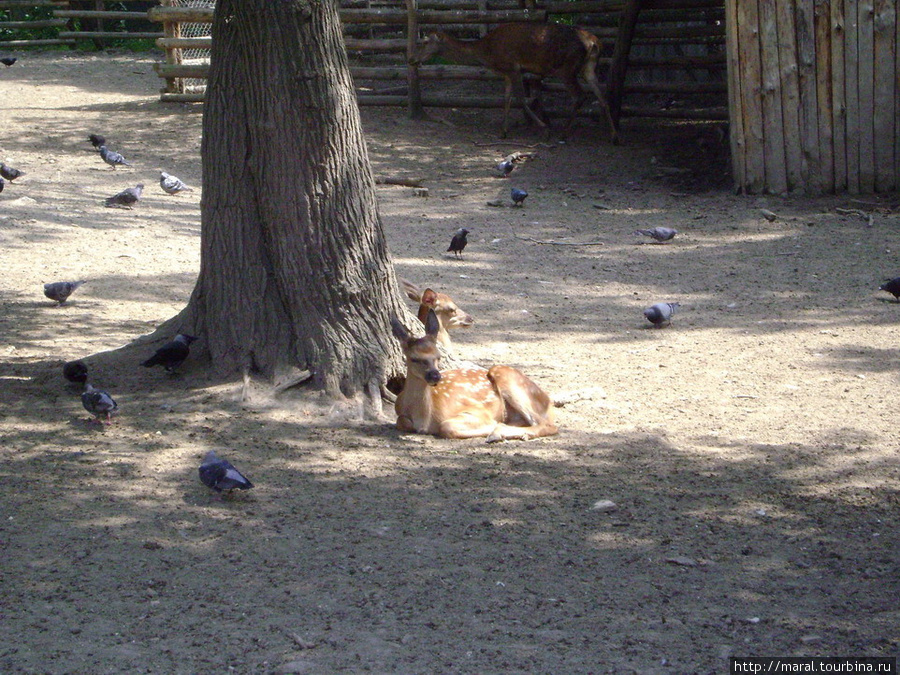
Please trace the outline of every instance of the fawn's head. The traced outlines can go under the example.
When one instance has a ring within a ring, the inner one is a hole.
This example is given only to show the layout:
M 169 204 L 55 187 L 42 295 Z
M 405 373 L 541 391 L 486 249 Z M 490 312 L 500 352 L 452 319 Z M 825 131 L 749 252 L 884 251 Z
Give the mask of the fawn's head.
M 412 337 L 407 329 L 395 318 L 391 318 L 392 333 L 400 340 L 407 363 L 407 379 L 414 377 L 423 380 L 430 385 L 436 385 L 442 379 L 439 370 L 440 354 L 437 348 L 437 336 L 440 326 L 434 311 L 429 310 L 425 323 L 426 335 L 420 338 Z
M 439 323 L 444 330 L 448 330 L 460 327 L 470 327 L 474 322 L 473 317 L 460 309 L 449 295 L 435 292 L 431 289 L 426 289 L 423 293 L 420 301 L 421 305 L 418 318 L 425 324 L 428 311 L 433 310 L 437 316 Z

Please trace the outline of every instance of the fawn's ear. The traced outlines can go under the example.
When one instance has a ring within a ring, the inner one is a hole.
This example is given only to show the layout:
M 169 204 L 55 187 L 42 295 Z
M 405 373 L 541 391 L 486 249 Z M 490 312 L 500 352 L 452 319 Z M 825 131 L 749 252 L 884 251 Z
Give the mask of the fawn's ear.
M 436 337 L 440 328 L 439 322 L 433 309 L 429 309 L 425 324 L 426 335 L 432 338 Z
M 431 307 L 435 305 L 437 298 L 437 293 L 430 288 L 425 290 L 422 294 L 420 302 Z
M 395 337 L 404 342 L 408 340 L 410 336 L 408 331 L 399 321 L 396 317 L 392 317 L 390 323 L 391 323 L 392 331 Z

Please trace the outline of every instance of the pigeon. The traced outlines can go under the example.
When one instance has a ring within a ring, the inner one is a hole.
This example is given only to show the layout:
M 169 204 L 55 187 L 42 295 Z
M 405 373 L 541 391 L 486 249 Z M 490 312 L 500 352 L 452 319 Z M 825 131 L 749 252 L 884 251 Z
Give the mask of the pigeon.
M 514 170 L 515 166 L 512 160 L 507 158 L 503 160 L 497 164 L 497 169 L 500 173 L 502 177 L 508 177 L 511 173 Z
M 84 408 L 102 422 L 101 417 L 105 416 L 106 419 L 105 424 L 111 424 L 111 415 L 117 413 L 118 409 L 117 404 L 108 393 L 95 388 L 88 382 L 85 386 L 85 390 L 81 397 Z
M 5 186 L 5 182 L 3 178 L 1 176 L 0 179 L 0 192 L 2 192 Z
M 145 367 L 152 367 L 156 365 L 161 365 L 170 373 L 175 373 L 175 369 L 185 361 L 189 354 L 189 345 L 198 338 L 188 335 L 182 334 L 178 334 L 173 340 L 165 344 L 156 351 L 153 356 L 140 364 Z
M 0 162 L 0 177 L 8 180 L 11 182 L 23 175 L 26 173 Z
M 12 66 L 13 64 L 17 62 L 17 58 L 15 57 L 2 57 L 4 58 L 0 58 L 0 63 L 1 63 L 8 67 Z
M 80 360 L 66 362 L 63 367 L 63 375 L 69 382 L 85 384 L 88 378 L 88 369 L 86 364 Z
M 517 206 L 522 206 L 525 199 L 528 195 L 527 191 L 516 188 L 511 188 L 511 196 L 513 203 Z
M 893 295 L 898 302 L 900 302 L 900 277 L 898 277 L 887 281 L 879 287 L 879 290 L 888 292 Z
M 132 188 L 128 188 L 105 200 L 105 206 L 110 207 L 116 205 L 124 206 L 129 208 L 140 200 L 144 184 L 139 184 Z
M 658 303 L 644 310 L 644 315 L 655 327 L 660 328 L 671 322 L 671 318 L 676 312 L 676 310 L 680 307 L 680 303 Z
M 461 254 L 467 244 L 467 236 L 470 232 L 465 228 L 460 228 L 454 235 L 447 251 L 454 253 L 456 257 L 461 257 Z
M 104 162 L 111 166 L 114 170 L 117 165 L 131 166 L 120 153 L 110 150 L 104 145 L 100 145 L 98 149 Z
M 180 179 L 165 172 L 161 172 L 160 177 L 160 185 L 163 191 L 170 195 L 174 195 L 182 191 L 193 191 L 193 189 L 189 187 L 182 181 Z
M 673 239 L 678 233 L 678 231 L 672 228 L 662 227 L 656 227 L 651 229 L 641 229 L 637 230 L 632 234 L 647 236 L 660 243 Z
M 249 480 L 228 461 L 219 457 L 212 449 L 206 455 L 199 468 L 199 476 L 202 483 L 216 492 L 226 491 L 230 493 L 234 489 L 248 490 L 254 487 L 253 483 Z
M 106 146 L 106 140 L 104 136 L 91 133 L 88 138 L 94 148 L 98 149 L 102 146 Z
M 79 287 L 85 283 L 85 281 L 76 281 L 72 282 L 66 281 L 61 282 L 55 282 L 44 284 L 44 295 L 50 299 L 54 300 L 61 305 L 66 302 L 69 296 Z

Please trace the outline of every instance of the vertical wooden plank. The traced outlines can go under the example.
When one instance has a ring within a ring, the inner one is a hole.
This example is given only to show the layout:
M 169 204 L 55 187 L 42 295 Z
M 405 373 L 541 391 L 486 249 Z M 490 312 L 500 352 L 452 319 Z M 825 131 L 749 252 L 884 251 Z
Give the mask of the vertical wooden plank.
M 761 90 L 762 86 L 758 0 L 736 0 L 737 26 L 737 43 L 739 52 L 741 89 L 741 110 L 745 144 L 744 148 L 745 178 L 743 188 L 746 193 L 760 193 L 766 186 L 766 178 Z
M 607 99 L 611 116 L 617 128 L 621 113 L 624 84 L 627 72 L 628 62 L 638 18 L 644 0 L 628 0 L 621 17 L 611 65 L 607 77 Z
M 815 81 L 817 104 L 817 118 L 820 180 L 822 192 L 835 192 L 833 115 L 832 110 L 832 53 L 830 23 L 830 0 L 816 0 L 814 13 L 815 29 Z
M 731 154 L 733 179 L 736 192 L 744 192 L 747 178 L 745 129 L 742 110 L 744 95 L 742 89 L 742 64 L 740 53 L 737 0 L 726 0 L 725 5 L 728 95 L 729 115 L 729 138 Z
M 893 138 L 895 150 L 894 155 L 894 175 L 896 178 L 897 187 L 900 188 L 900 81 L 895 81 L 894 114 L 895 125 Z M 900 19 L 896 15 L 895 9 L 895 31 L 894 48 L 895 78 L 899 76 L 900 72 Z
M 411 63 L 417 49 L 419 34 L 418 13 L 418 5 L 417 0 L 406 0 L 407 18 L 407 81 L 408 89 L 407 98 L 408 114 L 411 119 L 422 119 L 426 116 L 422 103 L 420 82 L 418 66 Z
M 794 2 L 781 1 L 775 3 L 776 11 L 778 62 L 778 77 L 780 85 L 779 96 L 782 113 L 782 122 L 784 138 L 785 169 L 787 190 L 807 188 L 801 176 L 800 98 L 794 8 Z
M 859 191 L 865 193 L 874 193 L 875 173 L 874 94 L 874 77 L 875 73 L 874 54 L 874 9 L 873 0 L 858 0 L 857 7 L 858 111 L 859 129 Z
M 895 134 L 895 121 L 900 112 L 895 107 L 898 72 L 894 70 L 895 64 L 896 8 L 893 0 L 876 0 L 874 16 L 874 113 L 873 117 L 874 137 L 874 168 L 875 172 L 874 189 L 879 192 L 889 191 L 896 188 L 898 178 L 894 172 L 897 138 Z
M 816 61 L 820 55 L 816 52 L 815 33 L 815 9 L 809 2 L 797 2 L 795 20 L 800 106 L 799 112 L 801 159 L 801 179 L 806 190 L 812 193 L 820 193 L 823 189 L 822 149 L 820 147 L 818 123 L 818 103 L 816 69 Z
M 859 173 L 860 131 L 859 108 L 859 80 L 858 33 L 858 0 L 844 0 L 844 88 L 846 112 L 847 183 L 848 191 L 855 194 L 860 192 Z
M 841 193 L 849 188 L 848 172 L 847 143 L 847 109 L 846 98 L 845 57 L 846 31 L 842 0 L 830 0 L 832 61 L 832 106 L 833 120 L 835 191 Z
M 776 193 L 783 193 L 787 191 L 785 144 L 781 98 L 782 92 L 778 54 L 778 39 L 775 0 L 759 0 L 760 40 L 762 87 L 762 103 L 764 134 L 765 174 L 766 191 Z

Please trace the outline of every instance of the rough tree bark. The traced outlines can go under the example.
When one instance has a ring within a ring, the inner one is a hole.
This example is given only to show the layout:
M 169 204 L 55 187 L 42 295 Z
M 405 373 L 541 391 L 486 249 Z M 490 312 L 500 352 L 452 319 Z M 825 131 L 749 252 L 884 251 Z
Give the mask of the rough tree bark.
M 202 201 L 201 267 L 195 291 L 178 321 L 203 338 L 218 374 L 254 372 L 271 378 L 292 368 L 312 371 L 311 383 L 334 396 L 373 393 L 388 378 L 404 373 L 402 357 L 388 325 L 391 315 L 405 315 L 377 209 L 375 189 L 349 69 L 335 0 L 218 0 L 213 27 L 213 43 L 203 122 L 202 159 L 204 186 Z

